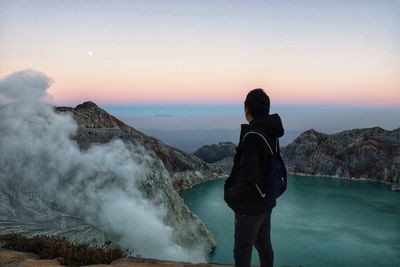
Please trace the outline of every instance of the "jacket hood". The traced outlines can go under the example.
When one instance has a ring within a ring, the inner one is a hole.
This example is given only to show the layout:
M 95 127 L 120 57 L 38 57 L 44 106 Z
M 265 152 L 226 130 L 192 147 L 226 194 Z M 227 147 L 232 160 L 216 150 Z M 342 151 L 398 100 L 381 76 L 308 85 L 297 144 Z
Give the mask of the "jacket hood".
M 242 127 L 242 133 L 245 131 L 256 130 L 261 132 L 273 138 L 278 138 L 283 136 L 284 134 L 284 130 L 281 119 L 279 115 L 275 113 L 276 114 L 267 115 L 257 118 L 253 120 L 248 124 L 243 124 Z

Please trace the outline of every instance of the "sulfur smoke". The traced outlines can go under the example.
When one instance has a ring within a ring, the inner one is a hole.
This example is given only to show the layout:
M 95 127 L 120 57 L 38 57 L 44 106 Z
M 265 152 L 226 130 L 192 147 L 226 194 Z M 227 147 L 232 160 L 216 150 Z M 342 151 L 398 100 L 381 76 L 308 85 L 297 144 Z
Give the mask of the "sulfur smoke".
M 11 74 L 0 80 L 0 219 L 27 224 L 31 224 L 45 232 L 52 226 L 52 232 L 68 232 L 69 228 L 81 230 L 90 237 L 102 239 L 98 236 L 88 233 L 89 228 L 104 234 L 104 238 L 110 238 L 122 248 L 134 249 L 134 253 L 146 257 L 200 262 L 205 261 L 204 249 L 191 250 L 181 247 L 173 240 L 172 233 L 173 229 L 164 223 L 166 211 L 162 204 L 157 204 L 143 197 L 139 184 L 149 175 L 163 175 L 162 171 L 158 173 L 154 171 L 154 160 L 141 145 L 127 144 L 119 140 L 101 145 L 94 145 L 85 151 L 81 151 L 76 142 L 71 139 L 78 128 L 71 115 L 54 112 L 47 90 L 51 84 L 51 79 L 44 74 L 29 69 Z M 75 223 L 82 220 L 82 226 Z

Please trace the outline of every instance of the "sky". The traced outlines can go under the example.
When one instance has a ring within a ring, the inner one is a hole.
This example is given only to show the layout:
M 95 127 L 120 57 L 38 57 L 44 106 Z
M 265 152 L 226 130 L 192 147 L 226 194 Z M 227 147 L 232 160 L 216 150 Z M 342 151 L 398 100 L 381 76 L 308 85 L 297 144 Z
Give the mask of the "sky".
M 55 103 L 61 105 L 75 105 L 83 101 L 90 100 L 105 106 L 129 105 L 134 106 L 153 105 L 152 116 L 167 115 L 158 113 L 157 106 L 183 106 L 188 114 L 199 115 L 199 109 L 192 108 L 197 105 L 239 106 L 250 89 L 261 87 L 268 93 L 273 104 L 282 107 L 309 107 L 318 113 L 320 106 L 355 108 L 378 108 L 384 118 L 385 111 L 400 108 L 400 1 L 389 0 L 373 1 L 366 0 L 328 1 L 307 0 L 257 1 L 213 0 L 192 1 L 162 0 L 105 1 L 101 0 L 69 1 L 37 0 L 0 0 L 0 77 L 28 68 L 43 72 L 54 80 L 50 92 Z

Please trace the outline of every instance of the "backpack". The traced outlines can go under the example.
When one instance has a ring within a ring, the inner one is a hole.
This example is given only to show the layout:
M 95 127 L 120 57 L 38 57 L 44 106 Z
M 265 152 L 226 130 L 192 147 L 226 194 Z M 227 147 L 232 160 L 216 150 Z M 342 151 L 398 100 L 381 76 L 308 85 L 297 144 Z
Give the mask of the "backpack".
M 255 185 L 262 198 L 266 201 L 273 199 L 277 199 L 280 196 L 286 191 L 287 187 L 287 173 L 285 165 L 283 160 L 279 152 L 279 143 L 277 137 L 276 144 L 276 151 L 274 152 L 265 137 L 261 134 L 257 132 L 251 131 L 244 135 L 243 139 L 249 134 L 256 134 L 260 136 L 264 140 L 268 147 L 271 154 L 271 157 L 268 170 L 265 177 L 262 177 L 262 188 L 264 188 L 264 193 L 256 183 Z

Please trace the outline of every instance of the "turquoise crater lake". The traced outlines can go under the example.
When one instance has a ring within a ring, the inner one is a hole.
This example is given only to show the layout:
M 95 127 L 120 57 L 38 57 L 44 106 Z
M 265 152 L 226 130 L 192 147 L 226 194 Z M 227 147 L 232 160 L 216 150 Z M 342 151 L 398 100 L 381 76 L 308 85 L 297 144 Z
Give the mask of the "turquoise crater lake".
M 375 182 L 349 180 L 332 178 L 290 175 L 288 179 L 288 191 L 278 200 L 277 207 L 273 210 L 271 235 L 275 254 L 275 266 L 332 267 L 344 266 L 349 267 L 369 266 L 374 267 L 393 266 L 400 266 L 400 192 L 391 191 L 390 186 Z M 224 178 L 204 183 L 180 192 L 181 196 L 192 211 L 199 216 L 213 234 L 217 242 L 217 248 L 211 253 L 209 261 L 219 263 L 233 263 L 233 212 L 228 208 L 223 200 L 223 188 Z M 258 258 L 254 249 L 252 264 L 258 264 Z

